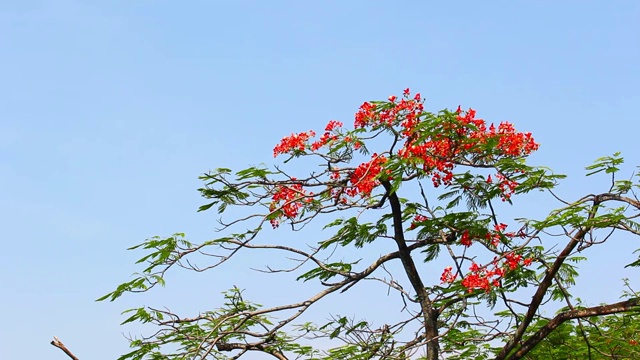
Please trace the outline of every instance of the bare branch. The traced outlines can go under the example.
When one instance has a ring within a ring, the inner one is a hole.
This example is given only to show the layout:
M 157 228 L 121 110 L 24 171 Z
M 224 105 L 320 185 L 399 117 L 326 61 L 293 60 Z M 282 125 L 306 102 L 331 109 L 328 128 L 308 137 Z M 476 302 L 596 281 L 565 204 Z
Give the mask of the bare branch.
M 54 340 L 51 341 L 50 344 L 60 349 L 72 359 L 75 360 L 79 360 L 56 336 L 54 336 Z

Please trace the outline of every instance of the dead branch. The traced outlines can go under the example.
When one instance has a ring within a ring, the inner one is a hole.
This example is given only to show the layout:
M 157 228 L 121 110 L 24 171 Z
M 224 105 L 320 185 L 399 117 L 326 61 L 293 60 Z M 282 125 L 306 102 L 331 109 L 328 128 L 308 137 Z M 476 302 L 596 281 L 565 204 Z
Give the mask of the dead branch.
M 55 336 L 54 335 L 54 340 L 51 341 L 50 344 L 60 349 L 68 355 L 71 359 L 76 360 L 80 360 L 69 350 L 68 350 L 66 346 Z

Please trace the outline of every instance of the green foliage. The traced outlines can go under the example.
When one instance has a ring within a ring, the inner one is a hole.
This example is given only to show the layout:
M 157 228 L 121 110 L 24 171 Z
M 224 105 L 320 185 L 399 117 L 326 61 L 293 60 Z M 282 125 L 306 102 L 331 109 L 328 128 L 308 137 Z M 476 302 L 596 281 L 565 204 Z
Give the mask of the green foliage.
M 299 276 L 297 280 L 301 280 L 307 281 L 316 278 L 325 281 L 342 274 L 347 276 L 351 272 L 352 266 L 358 263 L 357 261 L 353 263 L 341 263 L 343 262 L 329 263 L 325 264 L 321 267 L 316 268 L 305 273 Z
M 623 314 L 589 318 L 565 322 L 556 329 L 528 354 L 523 358 L 529 360 L 557 359 L 568 360 L 597 359 L 626 359 L 630 360 L 640 358 L 640 345 L 638 345 L 638 335 L 640 331 L 640 324 L 637 320 L 637 316 L 630 314 Z M 545 321 L 540 321 L 532 326 L 532 331 L 544 325 Z
M 603 171 L 608 174 L 612 174 L 617 172 L 620 170 L 618 166 L 622 164 L 625 160 L 620 156 L 621 152 L 617 152 L 610 156 L 602 157 L 595 160 L 593 164 L 584 168 L 589 171 L 586 176 L 593 175 Z
M 370 243 L 379 237 L 387 234 L 387 226 L 385 222 L 389 217 L 382 217 L 376 224 L 368 223 L 358 223 L 358 217 L 352 217 L 348 219 L 338 219 L 326 225 L 324 228 L 328 228 L 342 225 L 342 227 L 338 230 L 334 236 L 320 243 L 320 247 L 323 249 L 337 243 L 339 245 L 343 247 L 353 243 L 356 248 L 362 248 L 365 244 Z
M 97 299 L 99 301 L 108 299 L 112 302 L 127 292 L 143 292 L 148 290 L 158 284 L 164 286 L 165 284 L 162 272 L 155 271 L 159 268 L 170 266 L 178 261 L 181 256 L 179 249 L 192 247 L 194 245 L 186 240 L 184 233 L 177 233 L 172 236 L 164 239 L 157 236 L 149 239 L 143 243 L 129 248 L 128 250 L 143 249 L 151 252 L 136 261 L 136 264 L 145 263 L 148 265 L 141 273 L 136 273 L 136 278 L 120 285 L 113 291 Z

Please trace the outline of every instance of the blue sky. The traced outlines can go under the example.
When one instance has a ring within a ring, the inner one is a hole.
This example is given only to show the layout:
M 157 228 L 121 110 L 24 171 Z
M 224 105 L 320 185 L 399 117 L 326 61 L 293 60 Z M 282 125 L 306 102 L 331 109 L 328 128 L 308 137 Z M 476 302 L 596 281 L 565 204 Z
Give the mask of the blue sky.
M 542 146 L 532 160 L 571 176 L 559 190 L 568 197 L 605 190 L 602 180 L 582 178 L 583 167 L 597 157 L 620 151 L 627 157 L 627 171 L 639 163 L 637 106 L 640 102 L 640 24 L 640 3 L 632 1 L 429 2 L 347 1 L 248 1 L 226 2 L 198 1 L 4 1 L 0 2 L 0 187 L 0 216 L 4 234 L 0 256 L 0 302 L 5 324 L 0 330 L 0 346 L 6 359 L 29 358 L 64 359 L 64 354 L 47 343 L 57 334 L 81 359 L 113 359 L 128 349 L 122 333 L 137 329 L 119 327 L 121 309 L 150 303 L 178 307 L 191 301 L 190 296 L 160 293 L 151 297 L 128 296 L 112 305 L 92 301 L 134 273 L 136 255 L 124 250 L 150 236 L 185 231 L 194 242 L 213 236 L 216 214 L 194 212 L 203 202 L 198 195 L 198 175 L 216 167 L 244 168 L 247 164 L 272 163 L 272 148 L 284 134 L 322 128 L 330 118 L 351 123 L 354 111 L 364 100 L 383 99 L 408 87 L 423 94 L 428 109 L 474 107 L 480 117 L 497 122 L 508 119 L 519 129 L 531 131 Z M 604 273 L 602 269 L 634 258 L 628 253 L 639 246 L 617 244 L 592 255 L 596 263 L 583 274 L 588 284 L 578 288 L 582 297 L 593 303 L 617 298 L 620 277 L 639 273 Z M 240 264 L 210 278 L 210 299 L 194 298 L 194 304 L 217 304 L 219 292 L 235 283 L 266 299 L 262 303 L 281 301 L 254 276 Z M 202 285 L 202 279 L 177 274 L 175 287 L 187 292 Z M 549 208 L 557 205 L 534 203 L 532 208 Z

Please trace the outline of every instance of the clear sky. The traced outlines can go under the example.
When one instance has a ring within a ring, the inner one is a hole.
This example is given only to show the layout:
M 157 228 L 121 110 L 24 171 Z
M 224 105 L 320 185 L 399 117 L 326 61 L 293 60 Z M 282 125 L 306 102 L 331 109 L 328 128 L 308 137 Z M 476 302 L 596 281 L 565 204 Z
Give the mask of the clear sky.
M 284 134 L 322 128 L 330 118 L 350 123 L 358 106 L 365 100 L 383 99 L 408 87 L 423 94 L 428 110 L 471 106 L 487 121 L 511 120 L 519 130 L 531 131 L 542 146 L 532 160 L 571 176 L 560 191 L 569 197 L 606 190 L 598 180 L 582 178 L 583 168 L 594 159 L 620 150 L 626 156 L 629 170 L 640 163 L 638 108 L 640 101 L 640 1 L 467 1 L 445 2 L 411 1 L 139 1 L 5 0 L 0 2 L 0 220 L 3 232 L 0 259 L 1 357 L 7 359 L 66 359 L 64 354 L 47 343 L 57 334 L 81 359 L 111 360 L 129 349 L 121 333 L 138 329 L 120 327 L 122 309 L 142 305 L 220 304 L 219 292 L 233 284 L 249 289 L 259 303 L 282 301 L 241 264 L 206 278 L 177 274 L 171 279 L 181 295 L 160 292 L 154 297 L 127 296 L 114 304 L 93 302 L 138 269 L 132 264 L 137 255 L 124 250 L 150 236 L 184 231 L 196 242 L 212 237 L 216 214 L 194 212 L 204 201 L 198 197 L 198 175 L 216 166 L 240 169 L 247 165 L 273 161 L 272 148 Z M 638 244 L 615 245 L 591 254 L 595 267 L 585 269 L 579 294 L 591 303 L 618 298 L 621 276 L 640 278 L 638 272 L 605 273 L 601 270 L 635 259 L 630 253 Z M 192 297 L 189 289 L 208 287 L 209 299 Z M 544 209 L 557 204 L 531 204 Z

